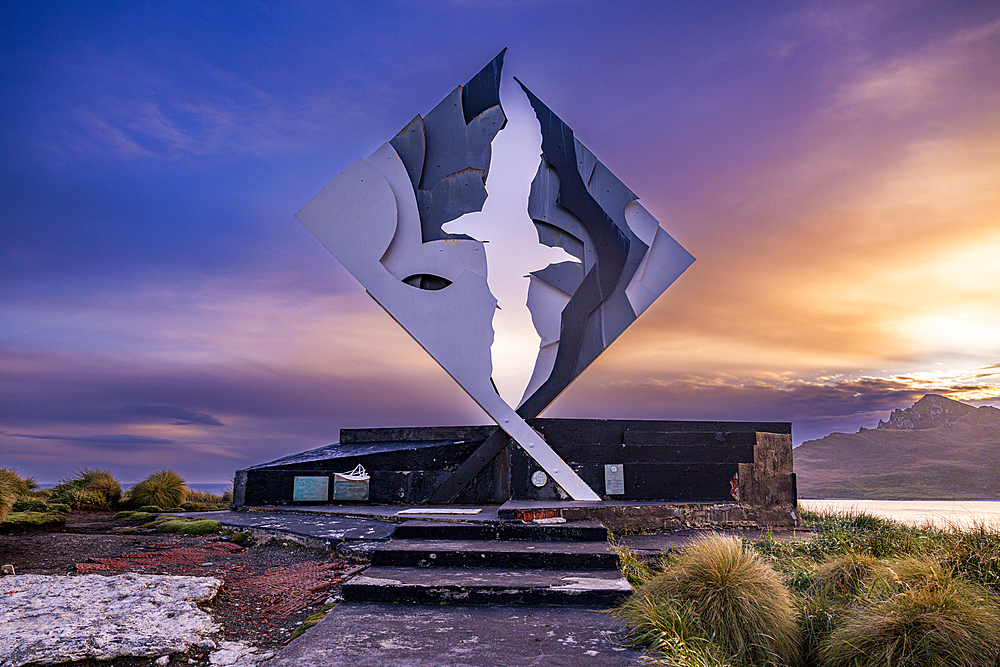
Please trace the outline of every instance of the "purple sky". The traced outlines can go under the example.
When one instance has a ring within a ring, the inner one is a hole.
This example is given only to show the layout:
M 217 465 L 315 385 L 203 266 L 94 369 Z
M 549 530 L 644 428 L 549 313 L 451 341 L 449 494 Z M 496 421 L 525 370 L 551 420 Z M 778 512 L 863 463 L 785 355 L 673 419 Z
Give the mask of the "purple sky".
M 503 100 L 513 123 L 498 138 L 498 160 L 537 168 L 531 120 L 509 78 L 515 74 L 574 129 L 577 135 L 698 260 L 543 416 L 791 421 L 795 442 L 868 425 L 931 391 L 979 405 L 1000 403 L 1000 5 L 991 2 L 608 2 L 452 0 L 435 2 L 297 3 L 5 3 L 1 8 L 0 193 L 0 464 L 51 483 L 82 467 L 108 468 L 126 482 L 168 466 L 195 483 L 226 481 L 236 469 L 335 441 L 341 427 L 488 423 L 484 414 L 364 292 L 292 215 L 355 159 L 368 155 L 419 113 L 424 114 L 506 46 Z M 495 359 L 531 357 L 536 341 L 499 323 Z M 522 362 L 498 363 L 498 381 L 515 386 Z M 523 208 L 498 175 L 490 196 Z

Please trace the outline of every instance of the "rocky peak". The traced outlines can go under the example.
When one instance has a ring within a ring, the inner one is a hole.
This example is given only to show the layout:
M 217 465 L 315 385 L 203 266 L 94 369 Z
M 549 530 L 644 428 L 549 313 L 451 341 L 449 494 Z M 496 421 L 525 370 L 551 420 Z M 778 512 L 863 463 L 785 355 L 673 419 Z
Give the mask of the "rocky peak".
M 938 395 L 928 394 L 918 401 L 910 408 L 893 410 L 887 422 L 879 420 L 878 429 L 906 429 L 910 430 L 935 428 L 944 424 L 953 422 L 971 413 L 976 412 L 976 407 Z

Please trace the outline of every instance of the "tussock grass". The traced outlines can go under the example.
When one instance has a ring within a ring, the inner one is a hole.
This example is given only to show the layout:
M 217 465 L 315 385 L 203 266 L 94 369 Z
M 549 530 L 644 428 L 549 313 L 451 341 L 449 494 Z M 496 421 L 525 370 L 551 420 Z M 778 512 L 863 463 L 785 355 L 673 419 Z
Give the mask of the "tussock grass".
M 14 468 L 0 467 L 0 519 L 9 514 L 20 499 L 28 500 L 32 498 L 34 493 L 38 491 L 38 484 L 30 477 L 22 477 Z
M 712 535 L 694 542 L 669 560 L 666 568 L 642 586 L 620 607 L 619 614 L 631 625 L 633 641 L 649 644 L 654 650 L 676 647 L 679 642 L 692 649 L 736 666 L 764 664 L 792 666 L 799 663 L 800 641 L 796 610 L 790 594 L 776 571 L 761 557 L 745 546 L 741 539 Z M 711 653 L 704 653 L 706 645 L 712 645 Z
M 868 592 L 858 597 L 818 648 L 818 662 L 822 667 L 941 666 L 994 667 L 1000 659 L 1000 609 L 991 601 L 985 588 L 951 572 L 932 558 L 905 559 L 890 566 L 887 573 L 876 577 Z
M 222 494 L 217 494 L 209 492 L 192 490 L 188 492 L 187 501 L 196 505 L 210 506 L 223 505 L 229 505 L 232 501 L 232 491 L 227 491 Z
M 794 659 L 777 652 L 739 653 L 739 643 L 725 645 L 726 635 L 715 627 L 729 617 L 748 634 L 743 645 L 761 646 L 775 638 L 774 624 L 763 624 L 750 615 L 739 616 L 738 605 L 719 602 L 734 597 L 722 591 L 738 580 L 739 568 L 722 566 L 736 556 L 735 550 L 714 556 L 715 569 L 735 573 L 731 579 L 709 576 L 708 558 L 689 548 L 665 560 L 662 570 L 620 549 L 623 569 L 638 588 L 617 612 L 630 625 L 632 641 L 650 646 L 656 665 L 724 665 L 735 666 L 792 664 L 796 659 L 811 667 L 938 667 L 997 667 L 1000 657 L 1000 526 L 979 525 L 967 530 L 959 527 L 909 526 L 865 514 L 801 512 L 805 524 L 817 533 L 808 541 L 778 541 L 771 535 L 742 546 L 773 567 L 786 594 L 790 595 L 801 639 Z M 739 589 L 767 599 L 776 598 L 764 587 L 744 584 Z M 726 613 L 704 614 L 707 605 L 718 605 Z M 689 550 L 698 567 L 688 564 Z M 756 611 L 762 617 L 767 606 Z
M 128 492 L 129 504 L 136 507 L 155 506 L 159 508 L 175 508 L 185 502 L 190 492 L 183 477 L 175 471 L 163 469 L 155 472 L 143 480 L 135 484 Z
M 5 480 L 16 497 L 29 496 L 39 490 L 38 485 L 32 477 L 22 477 L 14 468 L 0 467 L 0 480 Z
M 848 551 L 823 563 L 816 568 L 812 586 L 815 591 L 843 602 L 847 602 L 856 597 L 864 586 L 880 575 L 884 575 L 887 571 L 885 564 L 870 556 L 852 551 Z
M 122 493 L 120 483 L 108 470 L 86 469 L 78 470 L 73 477 L 61 481 L 51 492 L 49 501 L 67 504 L 73 509 L 93 509 L 106 510 L 111 508 L 119 503 Z
M 17 496 L 14 485 L 11 481 L 8 476 L 4 474 L 0 474 L 0 521 L 9 514 L 16 500 Z M 0 469 L 0 473 L 5 473 L 7 469 Z

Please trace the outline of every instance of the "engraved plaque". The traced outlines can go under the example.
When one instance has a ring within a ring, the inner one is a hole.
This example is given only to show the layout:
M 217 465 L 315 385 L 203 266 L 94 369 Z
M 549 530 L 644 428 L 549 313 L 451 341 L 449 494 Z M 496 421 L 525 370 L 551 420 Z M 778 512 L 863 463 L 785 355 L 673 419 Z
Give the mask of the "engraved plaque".
M 334 480 L 334 487 L 333 500 L 349 500 L 360 501 L 367 500 L 369 495 L 369 479 L 360 480 L 340 479 L 338 474 Z
M 623 467 L 623 464 L 605 464 L 605 493 L 608 495 L 624 495 L 625 491 Z
M 313 501 L 326 502 L 329 498 L 329 476 L 295 476 L 293 483 L 293 501 Z
M 531 477 L 531 481 L 534 486 L 539 488 L 543 487 L 548 483 L 548 477 L 544 471 L 539 470 L 534 472 Z

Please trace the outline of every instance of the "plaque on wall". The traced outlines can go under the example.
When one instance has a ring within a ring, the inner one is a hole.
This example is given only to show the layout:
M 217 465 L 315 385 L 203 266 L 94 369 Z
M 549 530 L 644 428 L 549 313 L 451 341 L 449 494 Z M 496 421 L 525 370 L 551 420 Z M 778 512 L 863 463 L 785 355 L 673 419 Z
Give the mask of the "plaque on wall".
M 608 495 L 625 495 L 625 490 L 623 468 L 623 464 L 605 464 L 605 493 Z
M 327 502 L 329 499 L 329 476 L 295 476 L 293 483 L 293 501 L 306 501 Z

